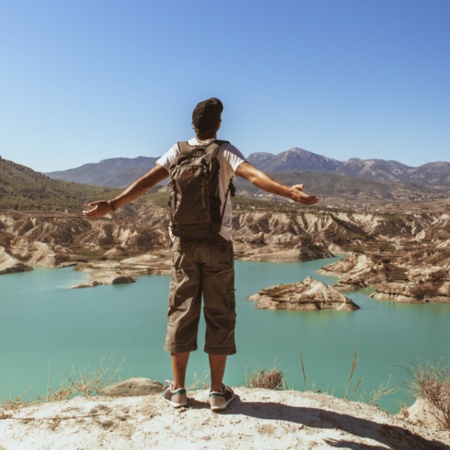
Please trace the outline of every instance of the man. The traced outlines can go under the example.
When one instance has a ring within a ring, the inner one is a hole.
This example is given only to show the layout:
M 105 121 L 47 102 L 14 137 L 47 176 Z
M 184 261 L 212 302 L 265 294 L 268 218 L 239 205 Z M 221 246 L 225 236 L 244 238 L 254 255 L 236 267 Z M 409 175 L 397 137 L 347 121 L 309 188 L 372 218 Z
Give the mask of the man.
M 232 241 L 232 213 L 228 187 L 230 178 L 237 174 L 265 191 L 285 197 L 304 205 L 314 205 L 319 198 L 305 194 L 301 184 L 290 187 L 280 183 L 245 160 L 244 156 L 232 144 L 224 143 L 217 154 L 220 165 L 219 188 L 221 200 L 225 207 L 219 236 L 213 240 L 198 241 L 176 238 L 171 234 L 172 244 L 172 265 L 168 314 L 168 323 L 165 348 L 171 355 L 173 381 L 167 385 L 163 393 L 163 398 L 175 407 L 187 406 L 187 396 L 185 388 L 185 376 L 190 353 L 197 349 L 197 331 L 201 308 L 201 300 L 203 295 L 205 320 L 206 324 L 205 351 L 209 356 L 211 383 L 209 398 L 211 409 L 216 412 L 225 409 L 234 398 L 233 390 L 222 383 L 227 357 L 236 352 L 234 336 L 235 324 L 234 263 Z M 176 144 L 157 161 L 155 167 L 132 184 L 114 199 L 89 203 L 92 209 L 83 212 L 89 219 L 101 217 L 138 198 L 169 176 L 169 168 L 180 153 L 180 147 Z M 191 147 L 205 146 L 215 141 L 221 124 L 222 103 L 216 97 L 197 103 L 192 115 L 192 122 L 196 136 L 188 142 Z

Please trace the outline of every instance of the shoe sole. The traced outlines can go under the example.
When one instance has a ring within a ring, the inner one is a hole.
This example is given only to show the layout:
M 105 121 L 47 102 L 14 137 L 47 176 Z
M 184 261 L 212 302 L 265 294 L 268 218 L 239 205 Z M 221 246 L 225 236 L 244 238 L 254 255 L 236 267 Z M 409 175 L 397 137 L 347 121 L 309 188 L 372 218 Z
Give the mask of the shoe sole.
M 177 409 L 183 407 L 187 407 L 188 405 L 188 403 L 184 404 L 176 403 L 164 398 L 163 398 L 166 402 L 172 406 L 172 407 Z
M 168 399 L 163 396 L 162 395 L 162 399 L 173 407 L 175 408 L 179 408 L 188 406 L 188 402 L 184 403 L 173 402 L 172 400 Z

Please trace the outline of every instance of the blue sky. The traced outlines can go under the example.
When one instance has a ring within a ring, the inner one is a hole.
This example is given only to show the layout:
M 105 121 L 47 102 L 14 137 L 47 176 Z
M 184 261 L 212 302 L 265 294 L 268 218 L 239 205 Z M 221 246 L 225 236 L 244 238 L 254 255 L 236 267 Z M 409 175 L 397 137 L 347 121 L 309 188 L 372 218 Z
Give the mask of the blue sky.
M 113 157 L 159 156 L 175 142 L 191 137 L 191 112 L 197 102 L 212 96 L 218 96 L 225 105 L 219 137 L 231 141 L 246 155 L 255 152 L 278 153 L 296 147 L 343 161 L 352 157 L 395 160 L 414 167 L 432 161 L 450 161 L 450 0 L 444 0 L 41 0 L 0 0 L 0 153 L 2 157 L 44 172 L 67 169 Z

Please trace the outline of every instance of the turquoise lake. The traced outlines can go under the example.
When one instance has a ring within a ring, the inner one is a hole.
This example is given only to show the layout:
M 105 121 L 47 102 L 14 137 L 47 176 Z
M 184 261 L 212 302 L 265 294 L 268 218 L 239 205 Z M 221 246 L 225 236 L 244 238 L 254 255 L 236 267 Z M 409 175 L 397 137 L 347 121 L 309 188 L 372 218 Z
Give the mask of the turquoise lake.
M 316 270 L 338 258 L 305 263 L 276 263 L 236 262 L 237 340 L 238 354 L 229 358 L 224 382 L 234 386 L 245 384 L 249 370 L 276 368 L 283 371 L 289 388 L 306 390 L 300 358 L 304 361 L 307 389 L 326 392 L 342 398 L 345 394 L 354 355 L 357 350 L 358 363 L 348 389 L 348 397 L 352 400 L 369 402 L 380 387 L 398 388 L 396 392 L 380 398 L 375 404 L 391 412 L 397 412 L 401 406 L 414 402 L 405 387 L 408 379 L 405 368 L 412 359 L 432 363 L 442 356 L 450 359 L 450 304 L 406 305 L 388 301 L 376 301 L 368 297 L 369 290 L 346 294 L 362 308 L 354 312 L 321 311 L 317 312 L 294 312 L 258 310 L 246 297 L 265 287 L 277 284 L 301 281 L 308 275 L 332 285 L 337 280 L 316 274 Z M 60 269 L 37 269 L 32 272 L 0 276 L 0 399 L 33 399 L 59 387 L 61 380 L 76 369 L 84 373 L 121 366 L 120 378 L 135 376 L 152 378 L 162 382 L 171 377 L 169 356 L 163 349 L 169 280 L 167 276 L 144 276 L 134 284 L 80 289 L 68 289 L 84 279 L 85 275 L 70 268 Z M 203 351 L 204 324 L 200 324 L 199 351 L 192 353 L 188 370 L 188 383 L 208 379 L 207 358 Z

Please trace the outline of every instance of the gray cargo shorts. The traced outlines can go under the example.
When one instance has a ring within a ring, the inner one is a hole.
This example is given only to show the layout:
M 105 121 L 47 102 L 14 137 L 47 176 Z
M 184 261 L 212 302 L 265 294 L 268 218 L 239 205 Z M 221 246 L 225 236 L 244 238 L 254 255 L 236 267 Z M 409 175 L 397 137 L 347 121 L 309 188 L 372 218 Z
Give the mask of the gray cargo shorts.
M 234 256 L 232 243 L 220 237 L 211 241 L 194 241 L 175 238 L 172 248 L 172 263 L 168 312 L 168 321 L 166 339 L 164 349 L 169 352 L 174 353 L 190 352 L 197 349 L 197 340 L 198 326 L 201 312 L 202 296 L 206 330 L 204 351 L 209 354 L 219 354 L 230 355 L 236 353 L 235 338 L 234 334 L 236 320 L 234 278 Z

